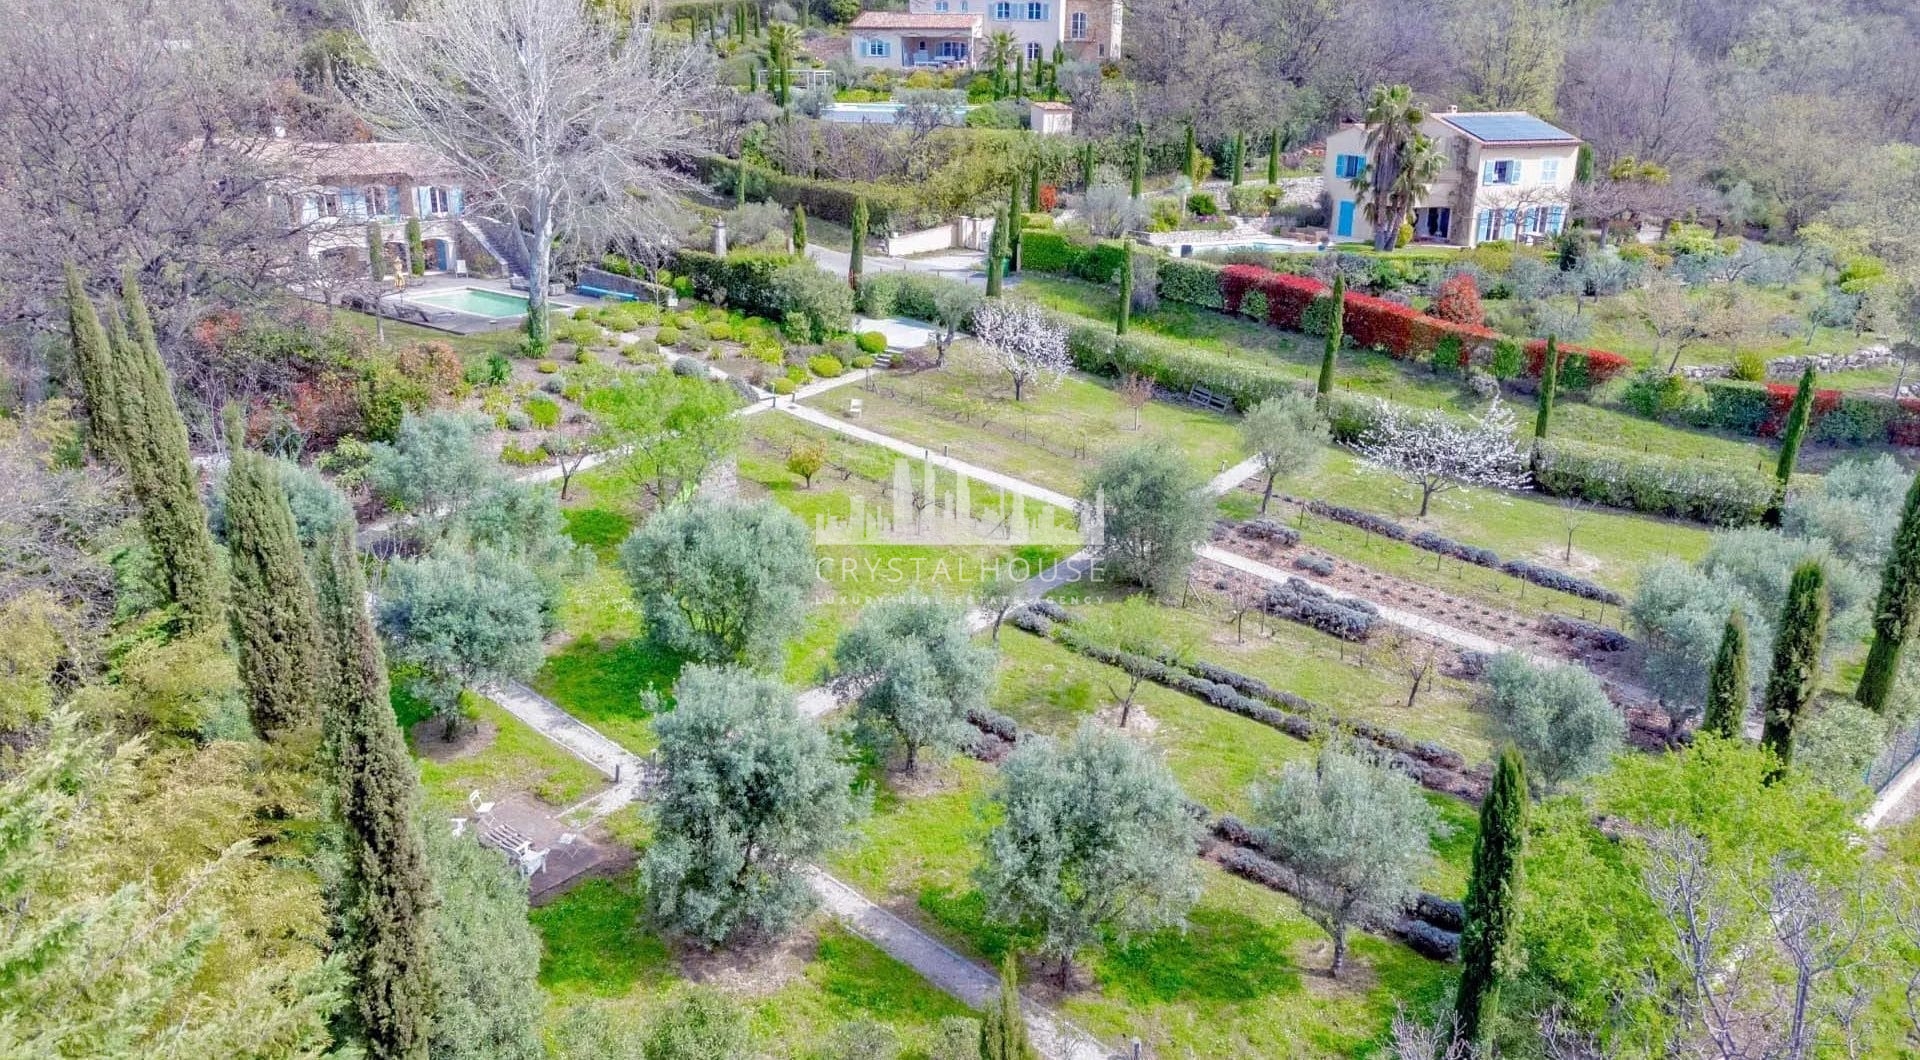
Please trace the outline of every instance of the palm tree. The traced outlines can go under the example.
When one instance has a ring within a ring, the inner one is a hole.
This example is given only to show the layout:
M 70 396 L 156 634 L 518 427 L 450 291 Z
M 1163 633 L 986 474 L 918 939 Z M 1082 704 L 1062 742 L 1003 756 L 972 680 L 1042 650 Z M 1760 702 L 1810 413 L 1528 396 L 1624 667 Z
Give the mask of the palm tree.
M 1352 183 L 1366 205 L 1377 251 L 1392 249 L 1399 229 L 1413 200 L 1396 193 L 1405 191 L 1409 183 L 1404 175 L 1418 140 L 1425 139 L 1418 131 L 1426 113 L 1415 101 L 1409 85 L 1377 85 L 1370 95 L 1365 114 L 1366 131 L 1365 144 L 1370 159 Z M 1437 160 L 1423 182 L 1415 178 L 1422 192 L 1438 170 Z
M 1388 193 L 1393 219 L 1393 232 L 1396 238 L 1401 223 L 1411 216 L 1419 201 L 1423 200 L 1446 160 L 1446 155 L 1433 138 L 1417 132 L 1410 142 L 1397 178 Z
M 765 49 L 770 74 L 769 85 L 776 103 L 783 107 L 787 105 L 790 93 L 790 67 L 801 41 L 800 29 L 789 23 L 772 23 L 767 29 Z
M 1005 72 L 1007 67 L 1012 64 L 1018 51 L 1017 42 L 1011 33 L 1003 30 L 995 32 L 988 37 L 985 45 L 987 61 L 993 72 L 995 98 L 999 99 L 1005 92 Z

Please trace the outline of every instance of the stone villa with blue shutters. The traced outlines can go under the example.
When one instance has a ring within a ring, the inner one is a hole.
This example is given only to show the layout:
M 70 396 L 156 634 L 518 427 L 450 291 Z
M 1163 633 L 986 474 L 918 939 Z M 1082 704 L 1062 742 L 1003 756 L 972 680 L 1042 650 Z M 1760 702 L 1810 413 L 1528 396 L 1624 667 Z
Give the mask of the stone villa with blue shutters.
M 1435 140 L 1447 161 L 1410 216 L 1416 242 L 1470 246 L 1493 240 L 1536 242 L 1552 238 L 1567 225 L 1580 145 L 1580 138 L 1525 112 L 1465 112 L 1450 110 L 1428 114 L 1420 130 Z M 1366 207 L 1352 183 L 1368 163 L 1365 126 L 1350 122 L 1327 138 L 1324 174 L 1329 206 L 1328 227 L 1335 241 L 1368 241 L 1374 238 Z
M 985 64 L 985 38 L 1002 31 L 1009 33 L 1028 66 L 1053 59 L 1057 47 L 1069 60 L 1103 62 L 1120 58 L 1123 12 L 1121 0 L 909 0 L 908 11 L 866 11 L 849 24 L 850 55 L 857 65 L 868 68 L 978 67 Z
M 377 224 L 390 271 L 406 270 L 410 264 L 406 225 L 418 219 L 426 272 L 453 272 L 459 260 L 466 192 L 453 166 L 435 152 L 419 145 L 399 142 L 322 143 L 275 139 L 261 153 L 260 162 L 279 175 L 270 200 L 304 241 L 308 256 L 317 259 L 344 258 L 365 270 L 371 229 Z

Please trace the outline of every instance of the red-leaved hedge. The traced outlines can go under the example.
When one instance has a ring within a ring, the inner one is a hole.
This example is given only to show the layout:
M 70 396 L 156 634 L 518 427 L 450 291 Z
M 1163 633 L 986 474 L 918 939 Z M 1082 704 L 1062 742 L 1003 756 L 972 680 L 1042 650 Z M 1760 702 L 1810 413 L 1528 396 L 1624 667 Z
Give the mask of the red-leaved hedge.
M 1561 365 L 1557 385 L 1562 388 L 1578 390 L 1603 383 L 1617 376 L 1632 366 L 1626 358 L 1613 352 L 1561 343 L 1558 347 L 1561 357 Z M 1525 345 L 1527 375 L 1538 379 L 1544 369 L 1546 340 L 1535 339 Z

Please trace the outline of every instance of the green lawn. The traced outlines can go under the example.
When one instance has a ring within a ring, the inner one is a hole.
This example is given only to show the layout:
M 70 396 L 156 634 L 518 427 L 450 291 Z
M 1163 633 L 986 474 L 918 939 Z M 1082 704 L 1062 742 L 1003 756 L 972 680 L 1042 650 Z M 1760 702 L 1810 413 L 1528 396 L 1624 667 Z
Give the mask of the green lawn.
M 410 726 L 426 716 L 424 709 L 397 684 L 393 696 L 398 719 L 409 731 L 409 746 L 416 754 L 426 805 L 434 813 L 465 809 L 469 793 L 477 789 L 493 797 L 509 791 L 525 791 L 556 807 L 570 806 L 605 784 L 605 777 L 488 700 L 469 693 L 468 702 L 474 721 L 495 731 L 491 741 L 481 749 L 444 762 L 422 756 Z M 429 724 L 420 738 L 435 742 L 440 735 L 436 724 Z
M 971 1015 L 970 1011 L 873 946 L 822 919 L 805 930 L 789 955 L 754 946 L 742 952 L 750 987 L 725 979 L 720 988 L 735 997 L 749 1013 L 756 1048 L 772 1056 L 811 1056 L 837 1025 L 860 1017 L 888 1024 L 899 1036 L 909 1056 L 922 1055 L 941 1019 Z M 553 1011 L 586 1007 L 601 1019 L 639 1021 L 649 1017 L 686 977 L 672 948 L 643 925 L 643 902 L 635 874 L 589 881 L 530 914 L 545 947 L 539 977 Z M 767 966 L 756 974 L 750 969 L 757 963 Z
M 872 392 L 838 391 L 816 397 L 808 403 L 830 414 L 844 415 L 851 395 L 862 398 L 861 425 L 946 455 L 1010 474 L 1071 496 L 1077 492 L 1085 472 L 1107 452 L 1134 445 L 1161 445 L 1184 456 L 1197 472 L 1210 477 L 1242 458 L 1236 428 L 1231 418 L 1157 401 L 1142 408 L 1140 428 L 1133 427 L 1133 415 L 1108 383 L 1079 373 L 1070 374 L 1058 388 L 1030 388 L 1021 402 L 1012 402 L 1011 382 L 963 344 L 949 356 L 947 367 L 913 373 L 888 373 Z

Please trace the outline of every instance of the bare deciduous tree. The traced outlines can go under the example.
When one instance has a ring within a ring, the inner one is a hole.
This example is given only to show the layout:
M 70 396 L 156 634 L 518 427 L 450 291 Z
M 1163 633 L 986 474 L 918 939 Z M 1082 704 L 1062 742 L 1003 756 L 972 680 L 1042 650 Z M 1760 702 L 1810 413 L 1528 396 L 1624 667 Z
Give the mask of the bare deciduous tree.
M 1138 373 L 1129 372 L 1123 378 L 1119 387 L 1120 394 L 1124 402 L 1133 412 L 1133 422 L 1132 429 L 1140 429 L 1142 409 L 1152 400 L 1155 384 L 1151 377 Z
M 1377 417 L 1355 446 L 1369 469 L 1399 477 L 1420 492 L 1420 517 L 1426 517 L 1434 495 L 1471 485 L 1491 489 L 1525 489 L 1531 483 L 1526 459 L 1514 441 L 1514 414 L 1496 397 L 1481 417 L 1465 422 L 1446 415 L 1409 413 L 1398 406 L 1380 403 Z
M 991 299 L 982 303 L 974 312 L 972 329 L 997 366 L 1011 377 L 1014 387 L 1014 401 L 1022 400 L 1026 386 L 1031 383 L 1046 387 L 1057 386 L 1073 365 L 1067 349 L 1065 329 L 1050 320 L 1040 308 L 1030 303 Z
M 547 296 L 557 250 L 596 254 L 609 245 L 649 245 L 668 229 L 680 180 L 664 165 L 667 154 L 693 145 L 691 114 L 712 94 L 710 52 L 658 39 L 649 24 L 623 19 L 585 0 L 420 0 L 399 20 L 378 0 L 360 0 L 356 15 L 370 60 L 351 88 L 367 120 L 394 135 L 435 148 L 494 200 L 492 208 L 519 233 L 530 274 L 529 334 L 543 342 L 547 337 Z

